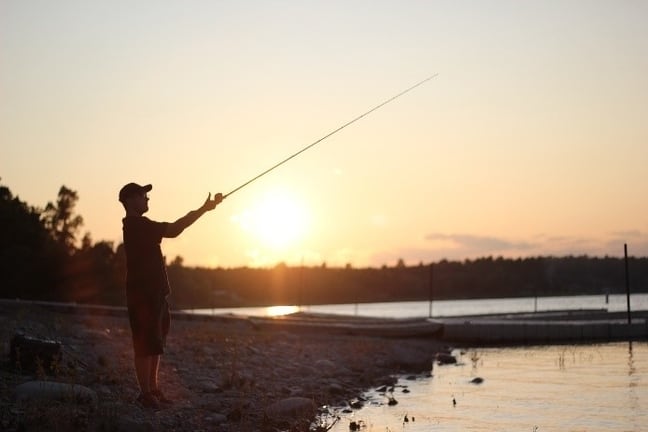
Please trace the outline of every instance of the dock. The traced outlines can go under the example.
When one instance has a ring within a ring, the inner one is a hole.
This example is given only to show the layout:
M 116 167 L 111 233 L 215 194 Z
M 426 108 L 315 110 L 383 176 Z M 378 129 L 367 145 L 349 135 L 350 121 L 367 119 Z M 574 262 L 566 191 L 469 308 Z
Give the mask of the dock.
M 562 311 L 452 318 L 442 318 L 437 320 L 443 327 L 440 338 L 449 342 L 485 345 L 510 344 L 521 345 L 530 344 L 602 342 L 644 340 L 648 340 L 648 311 L 633 312 L 630 324 L 625 312 L 608 312 L 601 309 L 591 311 Z

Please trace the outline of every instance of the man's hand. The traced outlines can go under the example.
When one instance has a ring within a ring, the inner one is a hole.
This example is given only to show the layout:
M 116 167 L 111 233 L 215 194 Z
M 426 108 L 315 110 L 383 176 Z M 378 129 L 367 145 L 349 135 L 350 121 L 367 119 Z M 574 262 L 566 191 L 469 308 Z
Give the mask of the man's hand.
M 211 193 L 209 193 L 207 198 L 205 202 L 202 207 L 204 211 L 208 211 L 212 210 L 219 204 L 223 201 L 223 197 L 222 193 L 218 193 L 214 195 L 213 199 L 211 199 Z

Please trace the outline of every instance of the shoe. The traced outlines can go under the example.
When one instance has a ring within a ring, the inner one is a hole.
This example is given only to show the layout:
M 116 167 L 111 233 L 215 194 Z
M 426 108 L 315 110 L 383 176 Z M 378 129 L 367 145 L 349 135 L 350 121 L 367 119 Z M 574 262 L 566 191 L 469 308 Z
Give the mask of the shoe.
M 142 393 L 138 396 L 137 401 L 142 407 L 157 410 L 161 409 L 160 403 L 156 397 L 150 392 L 148 393 Z
M 167 404 L 172 404 L 173 402 L 172 400 L 167 398 L 162 392 L 160 389 L 155 389 L 150 392 L 160 403 Z

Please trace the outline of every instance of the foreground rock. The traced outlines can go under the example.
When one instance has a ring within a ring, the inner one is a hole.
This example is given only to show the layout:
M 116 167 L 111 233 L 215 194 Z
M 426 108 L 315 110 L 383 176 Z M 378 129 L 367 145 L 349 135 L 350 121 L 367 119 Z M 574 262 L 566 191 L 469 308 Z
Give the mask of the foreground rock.
M 42 402 L 46 403 L 54 401 L 76 404 L 87 404 L 95 407 L 97 403 L 97 396 L 96 392 L 84 386 L 72 384 L 44 381 L 29 381 L 16 387 L 15 394 L 17 402 Z

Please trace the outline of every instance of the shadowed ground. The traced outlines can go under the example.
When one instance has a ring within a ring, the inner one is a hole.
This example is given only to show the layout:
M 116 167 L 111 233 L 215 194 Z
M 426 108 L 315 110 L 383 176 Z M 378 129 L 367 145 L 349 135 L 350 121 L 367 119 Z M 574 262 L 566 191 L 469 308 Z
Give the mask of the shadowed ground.
M 368 388 L 392 383 L 395 373 L 430 373 L 434 356 L 441 344 L 430 338 L 405 339 L 339 334 L 323 331 L 290 332 L 280 328 L 263 328 L 244 318 L 174 319 L 160 372 L 162 388 L 175 403 L 159 412 L 141 409 L 134 401 L 138 392 L 132 365 L 132 349 L 127 318 L 117 310 L 114 314 L 72 313 L 69 307 L 63 312 L 54 308 L 23 303 L 1 302 L 0 307 L 0 335 L 5 347 L 1 371 L 0 400 L 0 430 L 205 430 L 244 431 L 307 430 L 314 413 L 288 418 L 267 418 L 266 411 L 271 405 L 291 397 L 312 399 L 316 408 L 324 405 L 345 406 Z M 11 338 L 18 332 L 35 337 L 61 341 L 64 353 L 55 373 L 46 375 L 41 371 L 21 375 L 10 362 L 8 352 Z M 98 393 L 96 406 L 65 402 L 34 402 L 13 400 L 17 385 L 37 379 L 82 385 Z

